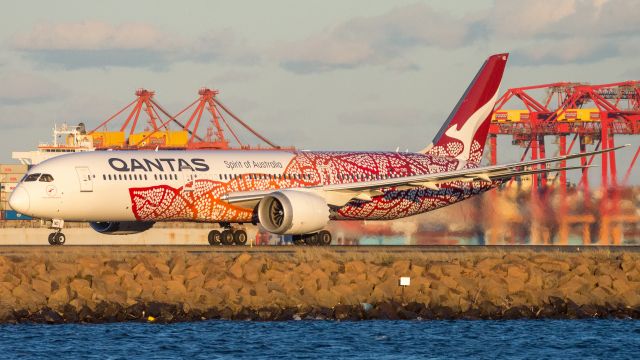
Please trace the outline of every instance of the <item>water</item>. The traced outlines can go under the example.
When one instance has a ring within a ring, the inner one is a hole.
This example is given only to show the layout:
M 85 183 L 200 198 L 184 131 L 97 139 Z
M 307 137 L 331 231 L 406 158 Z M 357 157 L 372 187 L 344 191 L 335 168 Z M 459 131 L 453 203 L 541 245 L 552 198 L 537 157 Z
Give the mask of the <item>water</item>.
M 489 359 L 502 358 L 533 359 L 548 359 L 565 358 L 596 359 L 637 358 L 640 350 L 640 321 L 624 320 L 524 320 L 520 321 L 386 321 L 342 322 L 316 321 L 256 322 L 210 321 L 164 325 L 154 324 L 126 323 L 91 325 L 46 325 L 28 324 L 0 326 L 0 358 L 111 359 L 165 358 L 213 359 L 221 358 L 278 359 L 302 358 L 395 359 L 428 358 L 435 359 L 468 358 Z

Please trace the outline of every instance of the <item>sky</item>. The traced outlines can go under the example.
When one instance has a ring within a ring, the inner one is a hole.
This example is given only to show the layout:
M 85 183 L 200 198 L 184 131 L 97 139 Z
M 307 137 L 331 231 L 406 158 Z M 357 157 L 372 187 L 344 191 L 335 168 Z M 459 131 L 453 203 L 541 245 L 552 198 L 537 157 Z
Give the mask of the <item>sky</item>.
M 561 81 L 604 83 L 640 79 L 640 21 L 640 2 L 629 0 L 443 1 L 387 0 L 314 1 L 279 0 L 263 1 L 184 1 L 180 2 L 136 1 L 1 1 L 0 24 L 0 162 L 11 162 L 11 151 L 34 149 L 38 143 L 51 141 L 52 124 L 84 122 L 91 129 L 133 100 L 136 88 L 155 89 L 155 99 L 171 112 L 177 112 L 196 99 L 198 89 L 204 86 L 220 90 L 219 99 L 262 134 L 278 144 L 316 150 L 419 150 L 429 143 L 488 54 L 511 52 L 501 89 Z M 523 150 L 511 146 L 508 137 L 500 141 L 499 162 L 518 160 Z M 619 153 L 619 166 L 625 170 L 640 140 L 620 137 L 618 141 L 636 145 Z M 631 180 L 637 183 L 640 178 L 635 170 Z

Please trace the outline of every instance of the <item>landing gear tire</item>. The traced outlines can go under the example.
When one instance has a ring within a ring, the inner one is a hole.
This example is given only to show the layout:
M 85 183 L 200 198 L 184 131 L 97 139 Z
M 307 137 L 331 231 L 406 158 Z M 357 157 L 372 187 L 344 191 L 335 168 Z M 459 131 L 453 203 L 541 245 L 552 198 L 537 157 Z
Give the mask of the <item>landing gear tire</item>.
M 330 232 L 325 230 L 320 231 L 316 234 L 317 238 L 318 245 L 323 246 L 328 246 L 330 245 L 332 240 L 332 236 Z
M 293 235 L 292 240 L 293 244 L 298 246 L 306 244 L 305 243 L 305 241 L 302 235 Z
M 215 230 L 211 230 L 208 235 L 208 241 L 211 246 L 220 245 L 221 241 L 221 234 L 219 231 Z
M 304 240 L 307 245 L 313 246 L 318 245 L 318 234 L 316 233 L 312 234 L 310 234 L 305 237 L 305 240 Z
M 234 241 L 234 239 L 233 232 L 230 230 L 225 230 L 221 232 L 220 237 L 220 241 L 222 244 L 223 245 L 232 245 Z
M 66 238 L 64 234 L 60 232 L 55 232 L 57 233 L 50 233 L 48 237 L 48 241 L 50 245 L 62 245 L 66 242 Z
M 233 240 L 236 245 L 245 245 L 248 239 L 247 234 L 244 230 L 236 230 L 233 234 Z
M 56 234 L 55 239 L 57 243 L 57 245 L 64 245 L 66 238 L 64 234 L 60 232 Z

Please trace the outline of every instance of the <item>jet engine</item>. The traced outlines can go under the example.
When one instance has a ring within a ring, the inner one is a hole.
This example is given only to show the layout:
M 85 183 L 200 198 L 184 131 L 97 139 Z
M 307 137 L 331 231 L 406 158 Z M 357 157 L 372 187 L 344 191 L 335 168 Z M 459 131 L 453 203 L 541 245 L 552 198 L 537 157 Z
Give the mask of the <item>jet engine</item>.
M 102 234 L 111 235 L 126 235 L 138 233 L 148 230 L 154 225 L 154 222 L 91 222 L 89 223 L 92 229 Z
M 269 232 L 279 234 L 305 234 L 318 231 L 325 227 L 329 220 L 329 208 L 326 201 L 321 197 L 311 193 L 293 190 L 284 190 L 267 195 L 263 198 L 258 205 L 258 218 L 263 227 Z

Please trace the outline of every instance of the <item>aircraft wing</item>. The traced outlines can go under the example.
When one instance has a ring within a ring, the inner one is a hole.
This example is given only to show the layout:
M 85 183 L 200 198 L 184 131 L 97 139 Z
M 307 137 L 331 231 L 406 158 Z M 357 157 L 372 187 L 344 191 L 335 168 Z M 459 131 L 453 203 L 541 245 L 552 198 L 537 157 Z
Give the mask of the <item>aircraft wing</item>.
M 330 205 L 341 206 L 354 199 L 370 201 L 372 197 L 384 194 L 381 189 L 392 188 L 403 190 L 419 187 L 423 187 L 434 190 L 439 190 L 438 184 L 456 181 L 470 182 L 475 181 L 484 181 L 489 182 L 507 179 L 517 176 L 586 168 L 590 166 L 561 167 L 561 168 L 547 167 L 543 169 L 532 169 L 531 166 L 554 163 L 586 156 L 590 156 L 618 150 L 629 145 L 625 145 L 614 148 L 578 154 L 574 154 L 543 159 L 457 170 L 439 173 L 388 178 L 384 179 L 318 186 L 303 188 L 292 188 L 288 190 L 313 192 L 325 198 Z M 273 189 L 275 190 L 235 192 L 224 195 L 220 199 L 229 203 L 247 206 L 255 205 L 265 196 L 271 193 L 288 189 Z

